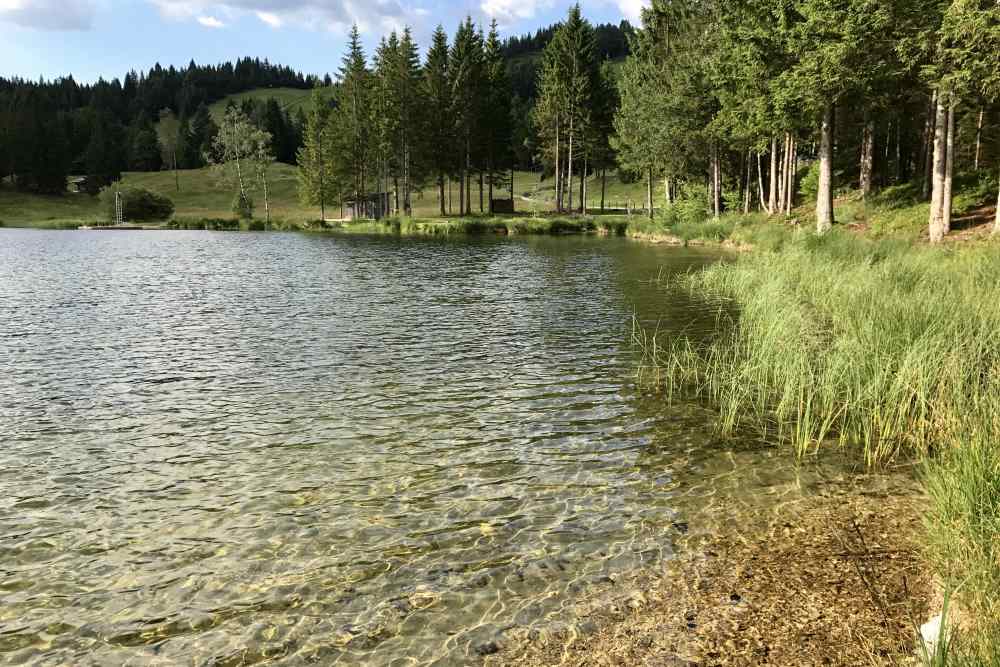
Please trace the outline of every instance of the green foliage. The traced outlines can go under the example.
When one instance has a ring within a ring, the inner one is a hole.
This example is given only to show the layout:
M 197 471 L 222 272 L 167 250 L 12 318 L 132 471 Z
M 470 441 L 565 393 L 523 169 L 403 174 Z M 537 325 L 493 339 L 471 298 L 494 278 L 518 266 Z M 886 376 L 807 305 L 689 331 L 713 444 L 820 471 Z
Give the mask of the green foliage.
M 253 219 L 254 211 L 254 203 L 253 198 L 243 192 L 238 192 L 234 198 L 231 209 L 233 214 L 240 220 L 249 220 Z
M 801 197 L 806 201 L 816 201 L 819 185 L 819 176 L 820 166 L 818 161 L 814 161 L 809 167 L 804 177 L 799 180 L 799 192 Z
M 101 193 L 101 200 L 107 221 L 115 221 L 115 192 L 121 192 L 124 219 L 128 222 L 141 222 L 166 220 L 173 215 L 175 208 L 173 201 L 164 195 L 139 187 L 107 187 Z

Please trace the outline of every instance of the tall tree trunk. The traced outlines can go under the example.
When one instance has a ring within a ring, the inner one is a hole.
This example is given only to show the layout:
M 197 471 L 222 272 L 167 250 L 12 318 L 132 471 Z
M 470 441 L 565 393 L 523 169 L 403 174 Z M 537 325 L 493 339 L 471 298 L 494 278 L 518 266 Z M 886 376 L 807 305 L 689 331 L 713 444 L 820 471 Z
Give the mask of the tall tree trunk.
M 492 159 L 491 157 L 489 167 L 488 190 L 488 211 L 491 216 L 494 215 L 494 207 L 493 200 L 494 202 L 493 181 L 493 172 Z
M 603 213 L 605 210 L 606 186 L 606 167 L 602 167 L 601 174 L 602 172 L 601 195 L 601 212 Z
M 778 141 L 776 136 L 771 138 L 769 185 L 767 211 L 769 215 L 773 215 L 776 210 L 777 206 L 778 160 L 777 152 L 778 150 Z
M 945 165 L 945 170 L 942 200 L 941 227 L 945 235 L 951 232 L 952 196 L 953 169 L 955 141 L 955 97 L 953 93 L 949 95 Z
M 466 158 L 465 173 L 466 181 L 465 194 L 466 198 L 465 207 L 466 215 L 471 215 L 471 139 L 468 135 L 466 138 Z
M 789 165 L 787 175 L 786 198 L 786 205 L 785 210 L 786 216 L 790 216 L 792 208 L 794 205 L 794 199 L 796 183 L 797 163 L 797 140 L 794 135 L 790 135 L 789 160 Z
M 819 161 L 819 173 L 816 212 L 817 234 L 823 234 L 829 231 L 834 223 L 833 192 L 833 107 L 832 103 L 828 103 L 824 110 L 820 132 Z
M 443 172 L 440 172 L 438 180 L 439 190 L 439 195 L 440 213 L 442 217 L 446 217 L 445 198 L 445 185 L 444 176 Z
M 556 205 L 557 212 L 562 212 L 562 206 L 561 174 L 560 151 L 560 124 L 557 116 L 556 124 L 555 155 L 555 183 Z
M 746 171 L 744 192 L 743 209 L 744 215 L 748 215 L 750 211 L 751 197 L 753 183 L 752 176 L 753 157 L 751 151 L 748 151 L 746 157 Z
M 786 132 L 783 139 L 779 144 L 781 147 L 781 156 L 778 163 L 777 176 L 777 195 L 775 213 L 783 212 L 785 207 L 785 190 L 787 179 L 788 134 Z
M 571 115 L 569 130 L 569 140 L 567 162 L 567 208 L 569 212 L 573 212 L 573 156 L 574 142 L 573 119 Z
M 936 140 L 938 97 L 939 92 L 935 90 L 932 95 L 925 125 L 922 150 L 923 160 L 922 168 L 923 178 L 923 196 L 925 200 L 932 196 L 934 173 L 934 144 Z
M 460 202 L 459 211 L 459 216 L 461 217 L 465 215 L 465 185 L 466 181 L 464 168 L 460 170 L 459 177 L 459 198 Z
M 982 107 L 978 113 L 974 157 L 974 170 L 979 170 L 980 163 L 982 134 L 984 119 L 984 110 Z
M 933 166 L 931 196 L 931 203 L 929 217 L 929 238 L 932 243 L 937 243 L 942 240 L 945 232 L 943 225 L 944 187 L 947 160 L 946 156 L 947 148 L 947 119 L 948 115 L 944 92 L 939 91 L 936 96 L 936 106 L 934 132 Z
M 587 187 L 588 171 L 589 167 L 587 154 L 585 152 L 583 169 L 581 179 L 581 213 L 586 216 L 587 210 L 587 195 L 588 197 Z
M 479 173 L 479 203 L 480 213 L 484 213 L 484 175 L 481 170 Z
M 721 169 L 717 142 L 712 141 L 712 187 L 713 215 L 716 219 L 720 217 L 721 211 Z
M 896 120 L 895 127 L 895 175 L 894 182 L 898 184 L 902 182 L 903 178 L 903 165 L 902 160 L 901 137 L 902 139 L 901 128 L 902 123 L 900 118 Z
M 862 194 L 866 197 L 871 194 L 872 186 L 874 158 L 875 124 L 873 119 L 867 116 L 863 128 L 861 147 L 860 168 L 860 180 L 859 184 Z
M 671 179 L 668 177 L 664 177 L 664 198 L 665 208 L 670 208 L 672 204 Z
M 269 194 L 268 187 L 268 183 L 266 173 L 266 168 L 261 172 L 261 176 L 263 188 L 265 211 L 265 229 L 269 226 L 270 222 Z
M 647 172 L 647 188 L 646 205 L 648 213 L 648 217 L 652 220 L 654 216 L 653 209 L 653 173 L 652 168 L 649 168 Z
M 761 155 L 759 151 L 756 154 L 756 158 L 757 174 L 759 203 L 762 210 L 767 210 L 768 205 L 765 198 L 765 193 L 764 189 L 761 159 Z

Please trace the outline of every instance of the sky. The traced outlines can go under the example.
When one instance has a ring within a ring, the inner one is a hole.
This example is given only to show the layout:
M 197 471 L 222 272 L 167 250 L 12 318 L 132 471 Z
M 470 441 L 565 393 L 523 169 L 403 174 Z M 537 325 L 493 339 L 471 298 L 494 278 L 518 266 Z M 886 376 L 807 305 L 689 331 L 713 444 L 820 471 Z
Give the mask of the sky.
M 573 0 L 222 0 L 0 0 L 0 76 L 49 79 L 71 74 L 81 83 L 124 76 L 131 69 L 146 70 L 155 64 L 185 66 L 192 59 L 201 64 L 230 61 L 243 56 L 262 57 L 310 74 L 336 73 L 344 48 L 346 35 L 353 23 L 358 25 L 369 54 L 384 33 L 410 25 L 424 52 L 435 25 L 442 24 L 450 35 L 466 14 L 484 25 L 495 17 L 504 36 L 528 33 L 562 19 Z M 618 22 L 624 17 L 638 24 L 639 9 L 649 0 L 579 0 L 585 16 L 595 23 Z

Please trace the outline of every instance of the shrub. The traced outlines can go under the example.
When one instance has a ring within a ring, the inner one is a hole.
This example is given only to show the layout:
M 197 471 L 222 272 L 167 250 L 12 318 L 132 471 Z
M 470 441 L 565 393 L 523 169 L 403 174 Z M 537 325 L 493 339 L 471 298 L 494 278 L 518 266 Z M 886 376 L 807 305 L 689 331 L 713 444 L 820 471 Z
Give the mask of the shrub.
M 174 204 L 169 198 L 157 193 L 138 187 L 125 187 L 115 188 L 109 187 L 102 190 L 101 197 L 108 220 L 115 221 L 115 193 L 119 192 L 122 197 L 124 218 L 128 221 L 153 221 L 166 220 L 172 216 L 175 209 Z
M 234 199 L 232 205 L 232 212 L 241 220 L 253 220 L 254 204 L 252 197 L 240 191 Z
M 815 160 L 809 167 L 805 174 L 801 179 L 799 185 L 799 192 L 802 201 L 813 202 L 817 199 L 818 192 L 819 170 L 819 161 Z

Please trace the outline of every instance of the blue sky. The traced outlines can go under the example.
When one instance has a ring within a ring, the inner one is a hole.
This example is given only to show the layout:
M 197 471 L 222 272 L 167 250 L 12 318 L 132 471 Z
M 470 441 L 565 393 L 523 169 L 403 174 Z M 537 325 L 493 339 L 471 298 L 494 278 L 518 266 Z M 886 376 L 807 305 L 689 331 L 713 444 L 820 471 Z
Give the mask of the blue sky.
M 130 69 L 147 69 L 155 63 L 185 65 L 192 59 L 200 63 L 214 63 L 246 56 L 257 56 L 310 73 L 335 72 L 343 51 L 346 33 L 352 23 L 358 23 L 369 51 L 383 33 L 407 25 L 412 27 L 423 51 L 433 28 L 441 22 L 450 33 L 466 13 L 483 24 L 496 17 L 504 35 L 521 34 L 556 21 L 564 16 L 571 0 L 224 0 L 0 0 L 0 76 L 40 77 L 51 78 L 71 73 L 80 81 L 120 77 Z M 594 22 L 617 22 L 624 17 L 636 21 L 640 7 L 648 0 L 580 0 L 586 16 Z

